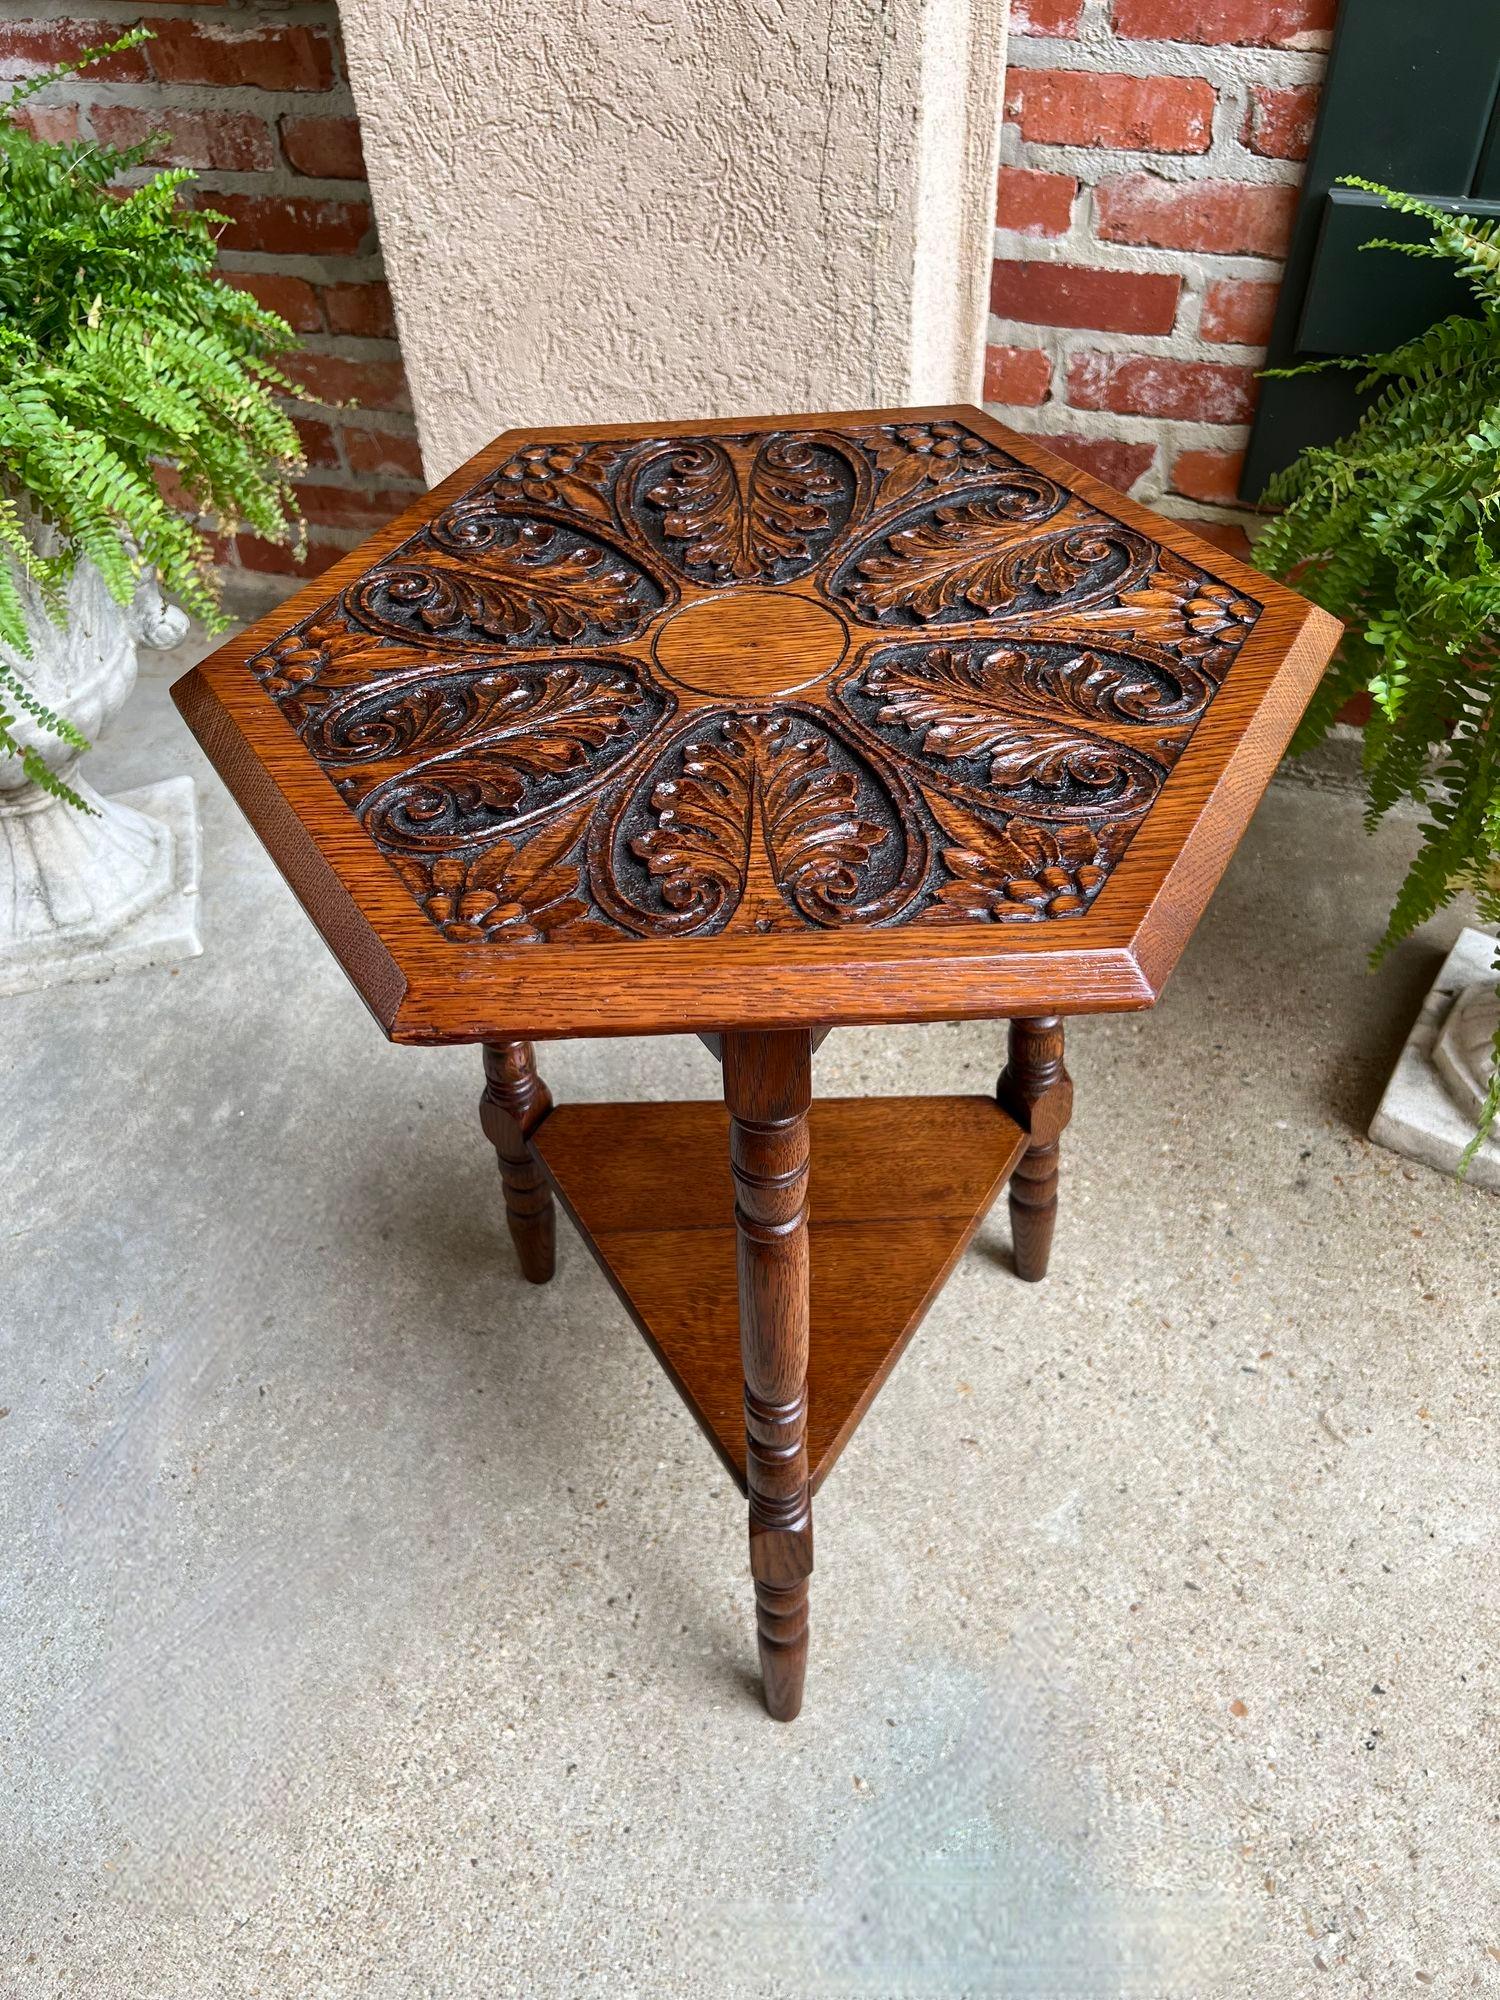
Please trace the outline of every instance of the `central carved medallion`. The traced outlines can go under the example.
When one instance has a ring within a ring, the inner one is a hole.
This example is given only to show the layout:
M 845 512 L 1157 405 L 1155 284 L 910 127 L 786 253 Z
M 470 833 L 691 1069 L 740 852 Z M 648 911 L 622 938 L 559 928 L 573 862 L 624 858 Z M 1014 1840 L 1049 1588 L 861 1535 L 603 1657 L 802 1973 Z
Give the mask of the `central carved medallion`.
M 806 689 L 827 676 L 841 662 L 848 645 L 848 630 L 837 614 L 812 600 L 787 593 L 742 590 L 719 593 L 683 607 L 662 626 L 655 644 L 656 665 L 677 684 L 725 700 L 765 700 Z

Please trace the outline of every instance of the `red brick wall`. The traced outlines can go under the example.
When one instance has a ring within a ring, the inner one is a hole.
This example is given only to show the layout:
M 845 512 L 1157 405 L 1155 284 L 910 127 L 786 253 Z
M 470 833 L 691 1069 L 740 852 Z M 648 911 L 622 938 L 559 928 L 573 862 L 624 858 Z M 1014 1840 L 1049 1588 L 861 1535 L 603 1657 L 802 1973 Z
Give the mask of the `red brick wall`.
M 1057 440 L 1075 461 L 1164 510 L 1217 522 L 1216 537 L 1234 545 L 1250 517 L 1234 494 L 1334 16 L 1336 0 L 1013 0 L 985 401 L 1004 421 Z
M 222 274 L 283 315 L 307 343 L 287 368 L 309 392 L 296 409 L 310 465 L 299 487 L 310 547 L 300 573 L 314 573 L 397 511 L 423 486 L 420 461 L 332 0 L 296 5 L 215 3 L 126 5 L 103 0 L 83 14 L 60 10 L 0 19 L 0 78 L 24 78 L 144 21 L 156 38 L 35 100 L 33 122 L 48 136 L 88 135 L 123 146 L 162 128 L 172 135 L 158 157 L 198 170 L 197 198 L 232 217 L 222 237 Z M 295 567 L 289 551 L 243 535 L 220 543 L 227 603 L 245 611 L 285 592 Z M 358 407 L 331 408 L 324 398 Z

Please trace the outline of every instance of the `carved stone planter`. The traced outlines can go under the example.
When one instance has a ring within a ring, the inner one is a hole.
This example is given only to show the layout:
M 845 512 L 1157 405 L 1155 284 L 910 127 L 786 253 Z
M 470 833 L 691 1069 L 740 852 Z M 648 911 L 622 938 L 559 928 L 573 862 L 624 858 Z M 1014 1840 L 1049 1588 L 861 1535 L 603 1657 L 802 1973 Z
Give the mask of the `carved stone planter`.
M 1500 1024 L 1500 990 L 1491 982 L 1467 986 L 1452 1005 L 1434 1047 L 1434 1063 L 1454 1102 L 1476 1122 L 1486 1099 L 1496 1029 Z
M 106 800 L 78 773 L 78 752 L 22 713 L 13 732 L 90 804 L 91 813 L 81 813 L 30 780 L 19 758 L 0 758 L 0 995 L 189 956 L 202 950 L 197 925 L 199 847 L 193 782 L 184 775 Z M 72 722 L 92 741 L 126 700 L 137 678 L 137 642 L 168 647 L 183 635 L 187 620 L 146 586 L 128 613 L 113 601 L 93 565 L 80 563 L 66 590 L 66 623 L 54 626 L 33 591 L 28 593 L 29 660 L 0 647 L 0 656 L 42 704 Z
M 1475 928 L 1466 928 L 1459 936 L 1427 998 L 1398 1061 L 1369 1132 L 1374 1141 L 1449 1174 L 1455 1173 L 1473 1134 L 1487 1085 L 1490 1051 L 1500 1004 L 1493 972 L 1495 939 Z M 1500 1192 L 1500 1134 L 1493 1133 L 1475 1153 L 1467 1174 L 1468 1184 Z

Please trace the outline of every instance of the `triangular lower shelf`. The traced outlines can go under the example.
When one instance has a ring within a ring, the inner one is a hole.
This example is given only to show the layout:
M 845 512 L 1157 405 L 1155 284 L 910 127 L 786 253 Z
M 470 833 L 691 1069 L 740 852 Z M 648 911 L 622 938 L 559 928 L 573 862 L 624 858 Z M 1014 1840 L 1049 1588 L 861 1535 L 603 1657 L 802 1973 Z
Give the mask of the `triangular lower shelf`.
M 1023 1151 L 1026 1135 L 988 1097 L 821 1099 L 811 1109 L 811 1341 L 808 1442 L 811 1483 L 816 1489 L 859 1422 Z M 531 1140 L 558 1194 L 625 1306 L 742 1489 L 745 1463 L 734 1225 L 726 1110 L 715 1102 L 562 1105 L 547 1117 Z

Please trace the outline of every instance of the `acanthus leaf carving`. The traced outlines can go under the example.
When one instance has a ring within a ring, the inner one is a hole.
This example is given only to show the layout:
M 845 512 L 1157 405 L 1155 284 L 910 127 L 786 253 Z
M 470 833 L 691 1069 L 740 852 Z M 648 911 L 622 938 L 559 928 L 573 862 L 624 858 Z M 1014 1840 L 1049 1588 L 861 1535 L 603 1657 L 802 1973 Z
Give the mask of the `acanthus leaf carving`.
M 941 507 L 915 524 L 892 534 L 886 546 L 859 561 L 847 591 L 859 612 L 878 619 L 898 610 L 907 610 L 924 622 L 965 606 L 972 612 L 992 613 L 1013 601 L 1016 592 L 1006 572 L 1013 541 L 1009 517 L 986 502 Z
M 565 858 L 584 836 L 591 810 L 585 803 L 559 821 L 545 825 L 529 839 L 510 863 L 505 878 L 506 892 L 525 909 L 533 926 L 546 938 L 565 937 L 574 942 L 607 941 L 617 934 L 594 918 L 589 901 L 580 892 L 580 868 Z
M 848 516 L 854 493 L 854 473 L 838 454 L 812 437 L 772 436 L 752 451 L 735 452 L 730 441 L 695 439 L 648 454 L 634 476 L 633 490 L 666 555 L 691 579 L 713 585 L 781 581 L 810 567 Z
M 414 752 L 424 753 L 497 727 L 503 732 L 508 718 L 525 716 L 535 692 L 523 678 L 507 670 L 495 670 L 475 676 L 431 678 L 390 688 L 358 688 L 352 697 L 324 702 L 303 733 L 310 748 L 325 763 L 377 761 Z
M 1071 914 L 1083 909 L 1105 879 L 1104 857 L 1093 829 L 1084 824 L 1049 825 L 1017 816 L 1001 823 L 987 818 L 932 790 L 924 794 L 930 810 L 951 843 L 940 850 L 949 878 L 939 888 L 935 902 L 924 915 L 929 922 L 970 922 L 991 919 L 1036 919 Z
M 467 749 L 512 747 L 499 753 L 521 768 L 537 773 L 567 771 L 615 737 L 632 732 L 632 712 L 641 709 L 641 727 L 664 711 L 664 700 L 626 668 L 571 660 L 564 663 L 507 666 L 361 687 L 324 704 L 305 732 L 309 746 L 324 764 L 381 761 L 416 751 L 427 753 L 461 742 Z
M 662 538 L 675 548 L 682 566 L 690 572 L 705 570 L 716 583 L 753 577 L 758 567 L 747 550 L 743 530 L 745 515 L 733 462 L 725 448 L 709 441 L 684 445 L 673 452 L 661 474 L 642 494 L 646 504 L 660 511 Z
M 976 497 L 936 504 L 848 562 L 834 581 L 834 592 L 846 596 L 861 616 L 879 623 L 901 615 L 921 624 L 946 619 L 990 618 L 1017 609 L 1027 594 L 1088 602 L 1148 572 L 1152 550 L 1142 536 L 1108 521 L 1076 523 L 1046 536 L 1035 532 L 1047 516 L 1038 511 L 1051 500 L 1009 483 Z
M 660 779 L 650 795 L 657 826 L 631 840 L 631 848 L 659 884 L 663 900 L 673 912 L 713 914 L 726 903 L 739 904 L 746 888 L 759 889 L 746 918 L 761 929 L 785 919 L 784 898 L 822 924 L 841 922 L 859 899 L 864 872 L 875 850 L 890 837 L 890 829 L 861 814 L 858 783 L 850 772 L 833 768 L 826 740 L 816 735 L 795 733 L 790 715 L 723 717 L 716 733 L 685 745 L 681 775 Z M 757 872 L 758 858 L 769 865 Z
M 610 522 L 612 514 L 610 496 L 614 475 L 627 448 L 617 443 L 585 443 L 558 441 L 524 446 L 494 474 L 489 491 L 500 504 L 552 505 L 599 522 Z
M 763 835 L 775 879 L 804 913 L 822 921 L 842 921 L 860 900 L 864 873 L 875 850 L 890 837 L 889 829 L 861 815 L 858 784 L 851 772 L 834 769 L 825 737 L 808 735 L 797 737 L 788 716 L 776 715 L 762 721 L 758 761 Z
M 657 825 L 629 840 L 630 850 L 643 861 L 671 915 L 666 928 L 697 929 L 738 904 L 745 885 L 754 840 L 755 774 L 754 724 L 736 718 L 723 724 L 721 736 L 690 740 L 684 745 L 680 772 L 657 780 L 649 796 Z
M 1174 736 L 1193 727 L 1217 690 L 1217 682 L 1190 662 L 1166 652 L 1147 658 L 1100 649 L 1078 648 L 1043 641 L 1017 645 L 1020 681 L 1033 701 L 1068 709 L 1095 723 L 1154 726 Z
M 646 727 L 664 711 L 660 696 L 645 696 L 638 681 L 621 671 L 593 675 L 571 662 L 527 672 L 504 670 L 477 678 L 468 691 L 476 714 L 484 717 L 474 730 L 459 729 L 460 749 L 430 756 L 381 781 L 363 797 L 358 776 L 347 777 L 342 787 L 379 841 L 394 848 L 431 850 L 462 847 L 525 807 L 533 782 L 586 773 L 592 759 L 613 740 L 632 733 L 631 712 L 647 701 Z M 387 756 L 404 747 L 422 747 L 422 732 L 440 733 L 454 723 L 456 695 L 432 683 L 415 703 L 377 709 L 367 729 L 358 733 L 372 756 Z M 344 757 L 356 764 L 361 753 L 357 746 Z M 329 749 L 340 748 L 336 730 Z
M 1070 609 L 1070 617 L 1091 632 L 1137 637 L 1194 659 L 1222 659 L 1241 643 L 1260 615 L 1260 606 L 1228 586 L 1165 558 L 1150 577 L 1137 587 L 1121 592 L 1116 602 Z
M 883 920 L 920 894 L 926 863 L 924 841 L 913 834 L 889 784 L 845 753 L 836 761 L 831 735 L 794 713 L 712 715 L 644 780 L 647 826 L 632 832 L 627 800 L 593 851 L 592 883 L 610 914 L 656 935 L 696 935 L 725 928 L 762 930 Z M 643 894 L 615 858 L 621 838 L 655 894 Z
M 874 721 L 919 736 L 923 753 L 949 764 L 984 759 L 986 784 L 1005 791 L 1032 785 L 1054 793 L 1079 794 L 1090 811 L 1103 801 L 1116 811 L 1136 807 L 1154 796 L 1164 774 L 1148 757 L 1088 728 L 1104 719 L 1084 699 L 1088 677 L 1061 714 L 1027 687 L 1028 660 L 1024 649 L 972 645 L 965 647 L 935 646 L 880 656 L 867 670 L 857 691 L 874 704 Z M 1067 706 L 1081 718 L 1071 721 Z
M 608 547 L 544 521 L 509 517 L 478 506 L 466 511 L 457 506 L 432 527 L 433 548 L 402 553 L 373 570 L 347 593 L 351 614 L 375 628 L 405 637 L 417 630 L 470 647 L 488 641 L 573 644 L 592 635 L 619 637 L 635 632 L 661 601 L 659 592 L 645 575 Z
M 951 421 L 872 427 L 852 434 L 870 450 L 878 475 L 877 506 L 883 509 L 899 504 L 927 484 L 943 486 L 1017 467 L 993 446 L 965 426 Z
M 503 838 L 476 855 L 446 854 L 428 859 L 405 853 L 393 857 L 394 865 L 429 920 L 450 940 L 536 944 L 563 937 L 575 942 L 607 941 L 618 934 L 592 917 L 588 902 L 580 893 L 579 868 L 564 859 L 584 835 L 588 808 L 581 807 L 544 827 L 522 846 Z
M 820 543 L 836 526 L 835 506 L 845 489 L 833 466 L 833 457 L 803 438 L 776 438 L 763 445 L 750 464 L 745 514 L 747 538 L 753 555 L 762 569 L 773 569 L 779 562 L 791 569 L 808 566 L 818 551 Z

